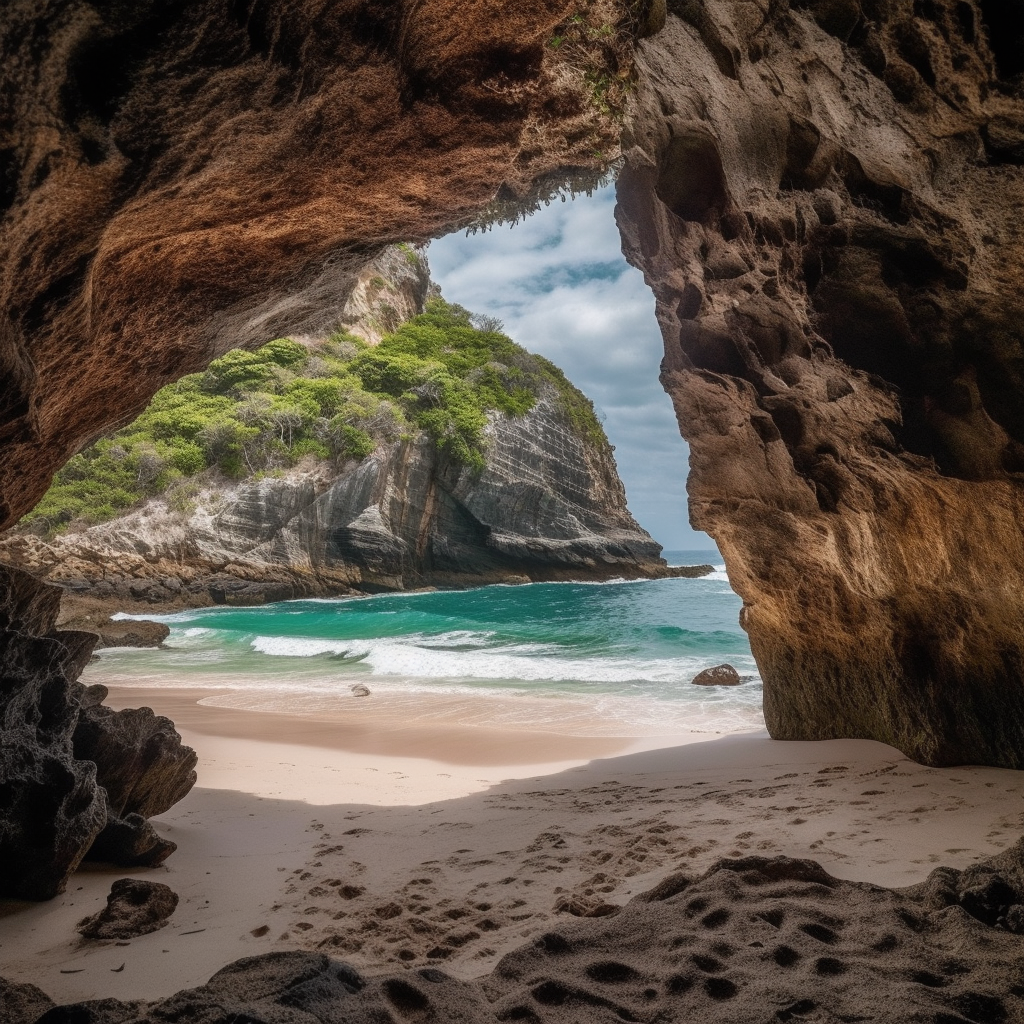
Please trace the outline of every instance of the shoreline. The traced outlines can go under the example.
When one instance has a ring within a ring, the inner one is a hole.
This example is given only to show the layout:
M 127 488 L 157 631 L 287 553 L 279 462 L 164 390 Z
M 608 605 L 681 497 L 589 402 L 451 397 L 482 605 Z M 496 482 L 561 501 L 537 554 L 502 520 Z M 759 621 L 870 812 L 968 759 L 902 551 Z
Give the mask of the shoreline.
M 249 573 L 232 577 L 238 588 L 203 584 L 214 571 L 184 565 L 182 574 L 154 572 L 152 576 L 111 581 L 106 577 L 91 580 L 83 586 L 81 580 L 53 579 L 41 574 L 38 579 L 63 591 L 58 627 L 96 631 L 96 626 L 109 623 L 112 615 L 123 613 L 144 618 L 146 612 L 157 615 L 214 607 L 257 607 L 290 601 L 324 600 L 451 591 L 463 591 L 498 585 L 514 586 L 538 583 L 598 583 L 674 579 L 699 579 L 716 573 L 716 562 L 693 565 L 618 564 L 581 573 L 579 569 L 520 567 L 484 574 L 436 573 L 416 579 L 410 587 L 368 580 L 358 584 L 342 584 L 309 576 L 268 577 L 262 584 Z M 4 563 L 31 573 L 32 569 L 12 559 Z M 164 582 L 173 580 L 175 596 L 171 596 Z
M 220 967 L 243 956 L 285 949 L 320 949 L 370 975 L 433 966 L 463 979 L 487 975 L 501 956 L 563 921 L 624 903 L 675 871 L 697 876 L 721 857 L 757 854 L 812 858 L 837 877 L 895 887 L 918 883 L 938 864 L 961 868 L 1004 849 L 1024 830 L 1024 777 L 1013 771 L 988 768 L 928 769 L 875 741 L 776 742 L 759 733 L 703 738 L 601 757 L 545 735 L 529 751 L 531 758 L 577 753 L 576 760 L 498 764 L 498 752 L 484 744 L 454 748 L 448 728 L 423 729 L 417 757 L 395 751 L 405 736 L 395 729 L 387 753 L 342 748 L 355 742 L 349 732 L 324 746 L 323 722 L 285 715 L 288 737 L 268 740 L 266 712 L 234 711 L 228 717 L 181 694 L 144 691 L 157 712 L 192 701 L 178 721 L 183 737 L 200 754 L 199 785 L 155 825 L 180 847 L 161 868 L 138 871 L 91 865 L 74 876 L 65 895 L 45 904 L 0 904 L 0 976 L 35 983 L 59 1002 L 106 997 L 153 999 L 203 982 Z M 164 881 L 182 898 L 167 928 L 122 945 L 79 941 L 73 924 L 102 905 L 112 880 L 130 875 Z M 112 704 L 136 697 L 140 690 L 118 690 Z M 505 752 L 522 738 L 511 733 Z

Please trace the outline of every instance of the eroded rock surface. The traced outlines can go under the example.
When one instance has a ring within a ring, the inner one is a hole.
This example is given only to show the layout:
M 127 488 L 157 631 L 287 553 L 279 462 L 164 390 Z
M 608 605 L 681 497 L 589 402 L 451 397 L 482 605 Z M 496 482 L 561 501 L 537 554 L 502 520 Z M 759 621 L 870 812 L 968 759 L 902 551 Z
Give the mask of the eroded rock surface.
M 95 764 L 75 759 L 72 739 L 80 710 L 74 682 L 90 656 L 95 639 L 94 635 L 55 630 L 61 592 L 41 584 L 28 574 L 0 566 L 0 791 L 0 894 L 25 899 L 49 899 L 58 893 L 106 823 L 106 796 L 97 783 Z
M 5 2 L 0 25 L 0 367 L 0 529 L 19 519 L 43 494 L 54 471 L 92 436 L 139 411 L 157 389 L 232 347 L 261 344 L 278 335 L 329 327 L 369 261 L 388 244 L 428 238 L 473 220 L 496 196 L 511 207 L 541 179 L 605 165 L 617 152 L 618 130 L 605 102 L 594 101 L 595 76 L 602 75 L 606 100 L 630 73 L 629 12 L 613 0 L 588 5 L 580 23 L 568 24 L 579 6 L 572 0 L 541 0 L 512 6 L 493 0 L 454 5 L 447 0 L 227 3 L 156 0 L 111 5 L 75 0 L 48 8 L 32 0 Z M 547 46 L 557 34 L 579 38 L 573 46 Z
M 0 895 L 24 899 L 48 899 L 62 892 L 70 875 L 86 855 L 131 866 L 159 863 L 176 847 L 158 836 L 145 818 L 167 809 L 187 792 L 195 782 L 195 753 L 181 744 L 171 722 L 144 710 L 115 712 L 102 706 L 103 687 L 83 687 L 76 679 L 89 659 L 97 637 L 91 633 L 56 629 L 61 592 L 20 571 L 0 566 L 0 891 Z
M 57 1008 L 47 1022 L 88 1019 L 97 1024 L 137 1024 L 154 1019 L 221 1020 L 227 1019 L 288 1020 L 359 1024 L 372 1020 L 418 1020 L 493 1024 L 500 1021 L 528 1021 L 537 1024 L 616 1024 L 621 1021 L 654 1022 L 854 1021 L 863 1020 L 925 1024 L 960 1024 L 1015 1021 L 1024 1016 L 1024 996 L 1019 967 L 1024 938 L 997 924 L 999 910 L 1024 899 L 1024 851 L 1018 847 L 963 872 L 940 867 L 923 884 L 901 891 L 835 879 L 815 862 L 782 857 L 721 860 L 699 879 L 673 875 L 610 917 L 571 920 L 502 958 L 491 975 L 467 984 L 431 967 L 367 980 L 349 966 L 317 953 L 289 952 L 242 959 L 218 972 L 207 985 L 146 1006 L 108 1001 Z M 974 899 L 979 890 L 996 894 L 988 903 Z
M 666 348 L 662 375 L 691 448 L 690 505 L 692 524 L 714 536 L 723 553 L 764 683 L 766 720 L 776 738 L 872 737 L 929 764 L 976 763 L 1024 767 L 1024 291 L 1024 190 L 1019 30 L 1010 28 L 1010 4 L 947 0 L 809 0 L 799 3 L 670 0 L 666 28 L 640 46 L 640 88 L 624 141 L 628 164 L 619 179 L 619 218 L 628 258 L 643 270 L 654 291 Z
M 107 898 L 107 904 L 102 910 L 80 922 L 77 929 L 82 936 L 89 939 L 129 939 L 152 932 L 164 927 L 177 906 L 179 898 L 168 885 L 143 879 L 124 878 L 115 881 Z

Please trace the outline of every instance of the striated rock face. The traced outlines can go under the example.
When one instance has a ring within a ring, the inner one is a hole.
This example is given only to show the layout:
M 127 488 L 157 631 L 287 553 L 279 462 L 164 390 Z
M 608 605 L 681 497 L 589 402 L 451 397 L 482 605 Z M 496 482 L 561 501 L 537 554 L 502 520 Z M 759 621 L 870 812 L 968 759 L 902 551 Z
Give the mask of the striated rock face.
M 1024 251 L 1024 103 L 1020 93 L 1021 49 L 1006 12 L 1020 5 L 939 0 L 816 0 L 777 4 L 671 0 L 666 28 L 640 48 L 640 85 L 626 137 L 618 216 L 628 254 L 654 289 L 666 350 L 662 376 L 691 449 L 691 522 L 716 538 L 744 604 L 743 619 L 765 684 L 765 719 L 776 738 L 870 737 L 892 744 L 922 762 L 1024 766 L 1024 297 L 1020 285 Z
M 11 536 L 0 543 L 0 558 L 89 596 L 162 605 L 259 602 L 306 595 L 508 580 L 670 575 L 656 542 L 632 519 L 608 443 L 581 436 L 562 409 L 555 389 L 551 386 L 524 417 L 493 416 L 488 428 L 486 468 L 479 472 L 452 462 L 424 435 L 392 445 L 336 475 L 323 463 L 200 495 L 194 511 L 184 516 L 156 500 L 126 517 L 46 542 L 32 535 Z
M 1024 939 L 1007 926 L 1024 895 L 1020 845 L 964 872 L 939 868 L 921 885 L 900 892 L 834 878 L 814 861 L 755 857 L 720 861 L 699 879 L 673 875 L 608 918 L 559 922 L 553 930 L 501 959 L 489 977 L 463 983 L 432 967 L 368 980 L 348 965 L 316 953 L 284 952 L 242 959 L 222 969 L 205 985 L 148 1005 L 107 1000 L 61 1007 L 39 1022 L 88 1020 L 100 1024 L 140 1024 L 153 1020 L 236 1020 L 332 1022 L 426 1020 L 468 1024 L 527 1021 L 537 1024 L 612 1024 L 619 1021 L 704 1021 L 723 1024 L 768 1020 L 969 1022 L 1010 1022 L 1024 1015 L 1019 965 Z
M 103 687 L 86 688 L 75 681 L 91 655 L 97 637 L 90 633 L 55 629 L 61 593 L 18 570 L 0 566 L 0 775 L 0 896 L 46 900 L 63 891 L 68 877 L 86 855 L 127 865 L 159 864 L 175 847 L 157 835 L 145 818 L 167 809 L 195 784 L 195 753 L 182 745 L 172 723 L 147 711 L 115 712 L 100 706 Z
M 431 237 L 473 219 L 501 190 L 512 201 L 547 175 L 603 165 L 617 152 L 617 127 L 605 104 L 595 103 L 588 68 L 614 84 L 629 74 L 627 37 L 616 30 L 570 49 L 545 45 L 578 10 L 574 0 L 543 0 L 510 6 L 498 0 L 426 0 L 238 3 L 141 0 L 128 4 L 7 0 L 0 23 L 0 218 L 0 530 L 20 518 L 44 492 L 54 471 L 95 434 L 138 413 L 157 389 L 233 347 L 327 326 L 367 263 L 389 243 Z M 609 0 L 587 9 L 596 29 L 622 25 L 625 8 Z

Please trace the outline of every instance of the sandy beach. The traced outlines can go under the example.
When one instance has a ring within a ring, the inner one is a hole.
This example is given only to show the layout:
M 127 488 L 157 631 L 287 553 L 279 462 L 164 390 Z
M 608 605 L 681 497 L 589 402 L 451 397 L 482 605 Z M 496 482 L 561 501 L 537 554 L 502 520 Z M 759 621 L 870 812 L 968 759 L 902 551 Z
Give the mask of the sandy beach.
M 200 705 L 206 690 L 112 690 L 112 707 L 147 705 L 171 717 L 200 756 L 199 785 L 156 824 L 179 848 L 162 868 L 134 873 L 170 884 L 182 899 L 167 928 L 126 943 L 81 942 L 73 925 L 102 906 L 112 880 L 133 872 L 89 866 L 77 873 L 64 896 L 45 904 L 0 904 L 0 973 L 11 980 L 35 983 L 60 1003 L 106 996 L 153 999 L 205 981 L 216 969 L 239 957 L 280 949 L 320 949 L 370 974 L 435 965 L 462 979 L 487 974 L 501 956 L 566 918 L 602 915 L 676 871 L 698 874 L 719 857 L 756 853 L 814 858 L 838 878 L 898 887 L 920 882 L 938 863 L 961 868 L 1008 847 L 1024 830 L 1024 777 L 1012 771 L 983 768 L 927 769 L 878 742 L 781 743 L 760 732 L 719 737 L 572 737 L 448 724 L 372 726 Z

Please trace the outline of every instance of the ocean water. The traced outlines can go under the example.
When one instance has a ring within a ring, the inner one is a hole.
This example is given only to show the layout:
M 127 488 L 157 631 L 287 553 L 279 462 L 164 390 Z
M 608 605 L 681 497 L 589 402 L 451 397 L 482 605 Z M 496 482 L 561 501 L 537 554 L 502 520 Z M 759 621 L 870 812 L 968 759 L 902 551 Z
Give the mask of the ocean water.
M 116 685 L 217 688 L 204 704 L 307 714 L 332 714 L 373 704 L 353 698 L 350 687 L 361 682 L 393 711 L 417 721 L 446 718 L 473 724 L 556 731 L 571 734 L 640 736 L 687 731 L 721 733 L 762 727 L 761 685 L 746 637 L 738 624 L 739 602 L 721 564 L 712 575 L 699 579 L 502 585 L 466 590 L 288 602 L 251 608 L 219 607 L 152 617 L 171 626 L 165 650 L 105 650 L 88 671 L 88 680 Z M 724 662 L 734 664 L 744 681 L 739 687 L 696 687 L 690 681 L 701 669 Z M 670 564 L 698 564 L 718 560 L 714 552 L 665 552 Z

